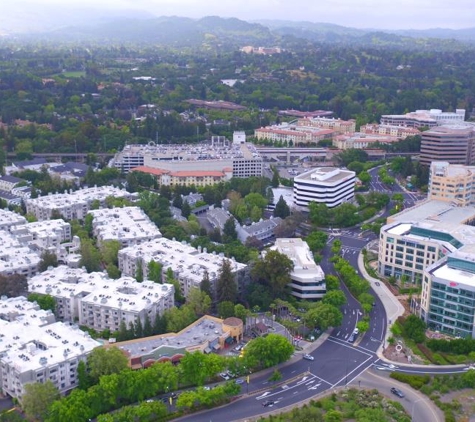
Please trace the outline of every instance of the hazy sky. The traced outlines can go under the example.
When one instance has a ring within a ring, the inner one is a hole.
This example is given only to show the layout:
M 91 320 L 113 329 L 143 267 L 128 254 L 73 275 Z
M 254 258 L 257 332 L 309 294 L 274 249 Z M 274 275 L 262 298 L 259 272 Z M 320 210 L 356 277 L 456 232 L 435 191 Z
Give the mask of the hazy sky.
M 33 4 L 37 7 L 52 5 L 60 7 L 76 7 L 96 9 L 129 9 L 146 11 L 158 16 L 176 15 L 196 18 L 212 15 L 227 17 L 235 17 L 246 20 L 265 19 L 305 20 L 316 22 L 325 22 L 360 28 L 413 29 L 436 28 L 463 28 L 475 26 L 475 0 L 458 0 L 454 2 L 442 0 L 289 0 L 99 0 L 1 0 L 3 10 L 23 2 Z

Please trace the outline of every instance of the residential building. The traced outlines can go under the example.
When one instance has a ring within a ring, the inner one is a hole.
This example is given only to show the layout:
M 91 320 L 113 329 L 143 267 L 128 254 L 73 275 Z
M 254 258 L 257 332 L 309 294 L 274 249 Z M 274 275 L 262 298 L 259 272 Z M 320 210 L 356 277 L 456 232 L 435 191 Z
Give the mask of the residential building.
M 130 323 L 135 323 L 139 318 L 144 325 L 146 316 L 153 322 L 157 314 L 162 315 L 165 310 L 171 309 L 174 305 L 174 287 L 170 284 L 160 284 L 146 280 L 140 283 L 131 277 L 122 277 L 116 280 L 109 278 L 106 273 L 89 273 L 83 268 L 69 268 L 65 266 L 60 266 L 48 270 L 28 280 L 28 289 L 30 293 L 48 294 L 54 297 L 56 301 L 56 315 L 64 321 L 78 321 L 79 325 L 83 325 L 92 328 L 97 331 L 102 331 L 108 329 L 112 332 L 118 331 L 122 322 L 128 327 Z
M 0 199 L 4 200 L 6 202 L 7 206 L 13 206 L 13 207 L 17 206 L 21 206 L 22 200 L 23 199 L 19 196 L 6 191 L 0 191 Z
M 5 168 L 5 173 L 10 176 L 13 172 L 17 172 L 21 171 L 26 170 L 40 171 L 46 163 L 46 159 L 42 158 L 35 158 L 31 160 L 27 160 L 23 161 L 13 162 L 12 165 Z
M 206 248 L 195 248 L 187 243 L 161 238 L 120 250 L 118 256 L 118 266 L 123 276 L 135 276 L 139 264 L 142 268 L 144 278 L 148 278 L 148 265 L 152 260 L 162 265 L 164 274 L 170 267 L 180 285 L 181 293 L 186 297 L 192 287 L 199 287 L 207 271 L 213 292 L 216 292 L 217 279 L 224 260 L 229 260 L 239 293 L 243 291 L 249 280 L 247 265 L 237 262 L 232 258 L 225 258 L 224 254 L 208 253 Z
M 475 195 L 472 194 L 475 189 L 475 166 L 468 166 L 457 164 L 451 164 L 445 161 L 435 161 L 431 163 L 429 178 L 429 186 L 428 199 L 448 202 L 454 205 L 463 207 L 471 205 L 475 205 Z
M 171 333 L 111 344 L 124 352 L 129 357 L 129 364 L 132 369 L 146 368 L 157 362 L 161 363 L 166 362 L 178 363 L 185 353 L 199 351 L 204 353 L 208 353 L 229 347 L 243 339 L 243 322 L 239 318 L 231 317 L 223 320 L 209 315 L 205 315 L 182 330 L 177 333 Z M 104 347 L 111 347 L 107 345 Z
M 360 127 L 360 132 L 367 134 L 373 134 L 386 135 L 398 138 L 399 139 L 404 139 L 409 136 L 418 136 L 422 133 L 417 129 L 412 127 L 393 125 L 388 125 L 368 124 Z
M 27 243 L 23 243 L 18 237 L 7 231 L 0 231 L 0 274 L 7 276 L 15 274 L 20 274 L 25 276 L 28 278 L 37 273 L 40 260 L 39 254 L 32 249 Z
M 325 204 L 330 208 L 335 207 L 345 202 L 351 201 L 354 197 L 356 174 L 352 171 L 328 167 L 320 167 L 301 174 L 295 177 L 293 191 L 295 205 L 305 210 L 308 210 L 308 206 L 311 201 Z
M 297 127 L 300 128 L 310 127 L 317 128 L 329 129 L 336 132 L 338 134 L 350 134 L 355 132 L 356 128 L 356 121 L 352 119 L 347 121 L 339 119 L 323 117 L 314 117 L 312 118 L 302 118 L 298 119 L 297 123 Z
M 162 236 L 157 227 L 144 212 L 140 207 L 124 207 L 122 208 L 103 209 L 88 211 L 93 218 L 92 225 L 93 233 L 97 240 L 98 246 L 106 241 L 115 240 L 119 241 L 122 247 L 126 247 L 136 245 Z
M 292 295 L 302 300 L 314 300 L 321 299 L 326 292 L 325 274 L 319 265 L 316 264 L 312 253 L 306 242 L 299 238 L 277 238 L 275 244 L 274 249 L 288 257 L 293 262 L 294 267 L 290 275 L 291 279 L 289 286 Z
M 430 165 L 432 161 L 446 161 L 452 164 L 459 164 L 470 165 L 475 163 L 475 126 L 468 123 L 463 123 L 456 125 L 438 126 L 422 133 L 421 138 L 420 164 Z
M 337 132 L 332 129 L 325 129 L 317 127 L 298 127 L 294 125 L 282 124 L 257 129 L 253 132 L 258 141 L 267 140 L 274 142 L 279 142 L 295 146 L 313 143 L 317 143 L 322 140 L 331 140 Z
M 100 207 L 106 207 L 106 197 L 124 198 L 130 200 L 134 200 L 139 196 L 135 193 L 128 193 L 125 189 L 121 189 L 111 186 L 104 186 L 100 187 L 93 187 L 81 189 L 62 194 L 51 194 L 33 199 L 31 198 L 26 201 L 27 213 L 34 215 L 39 220 L 50 220 L 56 211 L 63 218 L 67 220 L 77 219 L 84 220 L 93 203 L 99 201 Z
M 208 210 L 206 214 L 206 217 L 208 221 L 214 228 L 218 228 L 222 232 L 224 228 L 224 226 L 226 222 L 229 218 L 234 218 L 229 212 L 222 208 L 216 207 L 215 208 Z
M 202 186 L 215 183 L 231 177 L 249 177 L 254 176 L 261 177 L 263 169 L 262 159 L 254 145 L 247 143 L 230 142 L 223 137 L 214 137 L 213 141 L 207 143 L 183 145 L 171 144 L 156 144 L 152 142 L 146 145 L 126 145 L 122 152 L 117 153 L 109 165 L 118 168 L 125 173 L 138 167 L 144 167 L 157 169 L 164 172 L 155 174 L 163 179 L 161 183 L 171 185 L 175 185 L 188 181 L 188 185 L 200 182 Z M 210 177 L 206 181 L 195 179 L 201 177 Z M 165 182 L 164 175 L 169 175 L 170 180 Z M 172 173 L 177 179 L 172 179 Z M 196 180 L 187 179 L 191 177 Z
M 382 115 L 380 121 L 381 125 L 390 125 L 414 127 L 414 128 L 427 127 L 431 128 L 437 126 L 445 124 L 462 123 L 465 119 L 465 109 L 457 109 L 455 113 L 451 112 L 444 112 L 438 109 L 432 109 L 430 110 L 417 110 L 414 112 L 407 113 L 403 115 Z
M 13 176 L 5 175 L 4 176 L 0 176 L 0 190 L 8 192 L 11 192 L 13 188 L 14 188 L 19 184 L 22 182 L 25 182 L 25 180 Z
M 380 144 L 384 144 L 388 145 L 400 141 L 397 137 L 388 135 L 372 134 L 366 134 L 357 132 L 353 132 L 355 133 L 338 135 L 333 139 L 332 144 L 336 148 L 344 150 L 349 149 L 361 149 L 376 148 Z
M 79 362 L 85 362 L 89 353 L 101 344 L 75 326 L 55 321 L 54 314 L 50 311 L 41 310 L 35 302 L 31 303 L 23 297 L 8 298 L 1 296 L 0 302 L 0 388 L 3 393 L 20 401 L 25 392 L 25 385 L 30 383 L 51 381 L 62 394 L 78 386 L 78 375 L 77 371 Z
M 14 235 L 22 242 L 42 251 L 48 250 L 55 252 L 59 248 L 62 243 L 71 241 L 71 228 L 70 224 L 61 219 L 44 221 L 28 223 L 14 227 L 10 230 L 13 236 Z
M 267 241 L 275 237 L 274 229 L 283 221 L 280 217 L 276 217 L 265 220 L 261 219 L 259 222 L 255 222 L 248 226 L 241 226 L 238 222 L 236 225 L 239 240 L 244 244 L 249 237 L 254 237 L 261 241 Z
M 13 228 L 17 226 L 26 224 L 27 222 L 26 218 L 12 211 L 4 209 L 0 209 L 0 230 L 10 231 Z

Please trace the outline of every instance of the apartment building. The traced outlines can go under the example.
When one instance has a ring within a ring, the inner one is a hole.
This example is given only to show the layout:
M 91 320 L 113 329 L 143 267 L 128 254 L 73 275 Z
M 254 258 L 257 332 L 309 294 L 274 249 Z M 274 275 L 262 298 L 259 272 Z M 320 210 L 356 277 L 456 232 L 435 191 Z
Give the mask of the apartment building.
M 332 145 L 337 148 L 342 150 L 351 149 L 366 149 L 375 148 L 379 144 L 384 144 L 389 145 L 400 140 L 396 137 L 388 135 L 371 134 L 367 134 L 355 132 L 351 134 L 344 134 L 336 136 L 332 141 Z
M 280 142 L 295 146 L 304 145 L 312 143 L 317 143 L 322 140 L 332 139 L 337 132 L 332 129 L 324 129 L 319 127 L 307 126 L 299 126 L 284 124 L 255 129 L 254 136 L 259 140 L 269 140 L 273 142 Z
M 448 202 L 454 205 L 463 207 L 475 204 L 475 195 L 471 195 L 475 187 L 475 166 L 468 166 L 456 164 L 451 164 L 445 161 L 431 162 L 429 178 L 429 184 L 428 199 Z
M 444 112 L 439 109 L 431 109 L 429 110 L 417 110 L 414 112 L 407 113 L 403 115 L 382 115 L 380 121 L 381 125 L 387 125 L 404 126 L 418 128 L 423 127 L 427 127 L 431 128 L 437 126 L 445 124 L 462 123 L 465 119 L 465 109 L 457 109 L 455 113 L 451 112 Z
M 275 244 L 276 245 L 272 248 L 285 255 L 292 260 L 294 267 L 290 275 L 292 282 L 288 285 L 291 290 L 291 294 L 301 300 L 317 300 L 322 298 L 326 292 L 325 274 L 319 265 L 316 264 L 311 251 L 306 242 L 299 238 L 277 238 Z
M 26 224 L 27 222 L 26 218 L 12 211 L 4 209 L 0 209 L 0 230 L 10 231 L 13 228 L 17 226 Z
M 324 167 L 320 167 L 301 174 L 294 178 L 293 195 L 295 205 L 305 210 L 308 210 L 308 206 L 311 201 L 326 204 L 330 209 L 341 204 L 352 200 L 354 196 L 356 177 L 355 172 L 338 168 Z
M 48 250 L 55 251 L 59 248 L 62 243 L 71 241 L 71 228 L 70 224 L 61 219 L 55 220 L 34 222 L 16 226 L 11 228 L 11 233 L 20 241 L 42 251 Z
M 420 162 L 425 165 L 429 165 L 434 161 L 446 161 L 452 164 L 457 164 L 470 165 L 475 163 L 475 126 L 468 123 L 462 123 L 457 125 L 438 126 L 422 133 L 421 140 Z
M 208 273 L 213 292 L 216 292 L 216 284 L 223 261 L 228 260 L 231 264 L 238 291 L 242 292 L 249 280 L 248 267 L 244 264 L 236 262 L 234 258 L 225 258 L 224 254 L 208 253 L 206 248 L 195 248 L 187 243 L 163 238 L 146 242 L 136 246 L 125 248 L 119 251 L 118 257 L 120 270 L 124 276 L 135 276 L 138 264 L 142 266 L 144 278 L 148 277 L 148 265 L 152 260 L 162 265 L 164 274 L 169 267 L 173 270 L 175 278 L 179 281 L 182 294 L 186 297 L 191 287 L 200 287 L 202 281 L 206 272 Z
M 157 314 L 162 315 L 165 310 L 171 309 L 174 305 L 174 287 L 170 284 L 158 284 L 148 280 L 138 283 L 133 277 L 123 277 L 117 280 L 111 279 L 104 273 L 97 272 L 88 274 L 84 268 L 69 268 L 65 266 L 60 266 L 48 270 L 28 280 L 28 291 L 53 296 L 56 301 L 56 313 L 59 318 L 65 321 L 78 321 L 79 325 L 83 325 L 92 328 L 97 331 L 108 329 L 112 332 L 119 330 L 122 321 L 128 327 L 131 322 L 135 323 L 139 318 L 144 325 L 146 316 L 153 322 Z
M 11 192 L 13 188 L 14 188 L 19 184 L 22 182 L 25 182 L 25 180 L 13 176 L 7 175 L 3 175 L 5 176 L 0 176 L 0 190 L 8 192 Z
M 8 298 L 1 296 L 0 301 L 0 388 L 4 394 L 21 401 L 25 391 L 25 384 L 39 382 L 43 383 L 49 380 L 57 387 L 60 393 L 64 393 L 78 386 L 78 377 L 77 370 L 79 362 L 85 362 L 89 353 L 100 344 L 78 328 L 62 322 L 56 322 L 52 312 L 41 310 L 37 304 L 29 302 L 24 297 Z
M 93 218 L 92 224 L 93 232 L 99 246 L 106 241 L 115 240 L 119 241 L 122 247 L 126 247 L 139 244 L 162 236 L 157 227 L 144 212 L 140 207 L 124 207 L 118 208 L 93 210 L 88 212 Z
M 267 241 L 275 236 L 275 229 L 283 220 L 279 217 L 272 218 L 264 220 L 262 218 L 259 222 L 254 222 L 250 225 L 246 226 L 242 226 L 237 223 L 236 226 L 237 231 L 239 240 L 244 244 L 249 237 L 254 237 L 261 241 Z
M 0 231 L 0 275 L 9 276 L 15 274 L 21 274 L 28 278 L 37 273 L 39 264 L 41 260 L 39 254 L 30 247 L 28 243 L 22 242 L 18 237 L 7 231 Z
M 360 127 L 360 133 L 371 134 L 386 135 L 398 138 L 399 139 L 404 139 L 409 136 L 417 136 L 421 134 L 421 133 L 418 129 L 411 127 L 404 126 L 390 125 L 367 124 Z
M 347 121 L 333 118 L 317 117 L 311 118 L 302 118 L 297 120 L 297 127 L 302 128 L 309 127 L 327 129 L 331 130 L 339 134 L 350 134 L 355 132 L 356 128 L 356 122 L 352 119 Z
M 46 196 L 25 200 L 27 213 L 34 215 L 39 221 L 46 220 L 50 220 L 53 214 L 57 212 L 63 219 L 68 220 L 76 219 L 79 220 L 84 220 L 91 207 L 94 202 L 99 201 L 100 207 L 106 207 L 106 198 L 111 197 L 128 199 L 132 201 L 138 198 L 138 193 L 128 193 L 125 189 L 121 189 L 111 186 L 104 186 L 100 187 L 93 187 L 81 189 L 62 194 L 50 194 Z

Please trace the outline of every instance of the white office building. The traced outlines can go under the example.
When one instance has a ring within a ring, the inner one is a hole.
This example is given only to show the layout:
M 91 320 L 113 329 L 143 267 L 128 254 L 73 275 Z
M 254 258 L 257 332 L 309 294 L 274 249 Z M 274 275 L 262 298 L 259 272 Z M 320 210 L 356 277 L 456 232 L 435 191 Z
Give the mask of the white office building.
M 317 300 L 322 298 L 326 292 L 325 274 L 319 265 L 315 263 L 313 255 L 306 242 L 299 238 L 277 238 L 275 244 L 274 249 L 281 253 L 286 255 L 294 263 L 294 267 L 291 273 L 291 283 L 288 285 L 291 290 L 292 295 L 302 300 Z
M 294 178 L 293 196 L 295 205 L 307 211 L 310 202 L 323 203 L 329 208 L 335 207 L 345 202 L 351 201 L 354 197 L 356 174 L 352 171 L 329 167 L 320 167 L 301 174 Z
M 25 391 L 25 385 L 30 383 L 51 381 L 62 394 L 78 386 L 78 379 L 77 368 L 80 361 L 86 361 L 88 354 L 100 344 L 78 328 L 62 322 L 55 322 L 55 318 L 51 311 L 41 310 L 37 304 L 29 302 L 24 297 L 8 298 L 1 296 L 0 301 L 0 388 L 2 392 L 20 401 Z
M 135 276 L 138 264 L 142 265 L 144 277 L 148 277 L 148 265 L 152 260 L 163 265 L 163 273 L 169 268 L 173 270 L 175 278 L 179 281 L 182 294 L 186 297 L 193 286 L 199 288 L 206 272 L 208 273 L 213 292 L 216 290 L 216 283 L 223 260 L 230 260 L 232 269 L 239 292 L 242 292 L 249 278 L 247 270 L 247 265 L 237 262 L 233 259 L 225 258 L 223 254 L 207 253 L 206 248 L 195 248 L 185 242 L 180 242 L 164 238 L 160 238 L 135 246 L 122 249 L 118 253 L 119 268 L 124 276 Z
M 103 209 L 88 211 L 93 217 L 92 225 L 93 227 L 93 233 L 97 240 L 99 245 L 105 241 L 116 240 L 120 242 L 122 247 L 130 246 L 142 243 L 162 236 L 157 227 L 139 207 L 122 207 L 124 208 Z
M 54 194 L 26 200 L 27 213 L 34 215 L 39 220 L 50 220 L 54 212 L 58 213 L 66 220 L 73 220 L 71 219 L 84 220 L 94 201 L 99 201 L 100 207 L 106 207 L 106 198 L 111 197 L 133 200 L 137 199 L 138 194 L 134 193 L 130 193 L 125 190 L 110 186 L 96 187 L 86 188 L 62 194 Z
M 37 275 L 28 281 L 28 291 L 43 294 L 48 294 L 54 297 L 56 301 L 56 312 L 59 318 L 65 321 L 78 321 L 79 324 L 92 328 L 97 331 L 108 329 L 112 332 L 119 330 L 122 321 L 128 327 L 131 322 L 135 322 L 140 318 L 143 325 L 147 314 L 152 323 L 157 313 L 162 315 L 164 311 L 174 307 L 174 287 L 170 284 L 158 284 L 147 280 L 139 284 L 133 277 L 123 277 L 117 280 L 111 279 L 104 273 L 97 272 L 88 274 L 85 269 L 78 268 L 72 269 L 65 266 L 60 266 Z

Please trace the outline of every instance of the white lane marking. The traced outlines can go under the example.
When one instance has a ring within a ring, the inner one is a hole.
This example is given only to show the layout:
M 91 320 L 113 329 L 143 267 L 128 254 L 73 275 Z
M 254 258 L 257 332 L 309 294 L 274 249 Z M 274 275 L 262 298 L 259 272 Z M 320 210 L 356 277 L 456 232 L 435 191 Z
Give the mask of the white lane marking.
M 373 359 L 373 356 L 370 356 L 363 362 L 347 374 L 334 384 L 333 384 L 332 388 L 342 382 L 342 381 L 349 378 L 347 377 L 356 371 L 362 366 L 366 364 L 369 360 Z M 355 375 L 355 377 L 353 379 L 357 377 Z M 365 369 L 367 369 L 366 367 Z

